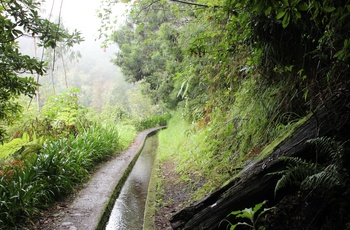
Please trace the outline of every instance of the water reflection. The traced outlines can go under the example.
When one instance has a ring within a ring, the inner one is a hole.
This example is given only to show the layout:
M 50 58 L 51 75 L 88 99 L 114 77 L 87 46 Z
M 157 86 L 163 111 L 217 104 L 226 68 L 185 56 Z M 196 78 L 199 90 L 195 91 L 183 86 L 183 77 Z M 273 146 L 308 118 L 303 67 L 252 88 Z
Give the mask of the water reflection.
M 147 138 L 143 149 L 139 157 L 125 183 L 115 203 L 106 227 L 107 230 L 138 230 L 142 229 L 144 216 L 144 211 L 150 177 L 155 156 L 156 149 L 158 145 L 158 140 L 157 135 Z

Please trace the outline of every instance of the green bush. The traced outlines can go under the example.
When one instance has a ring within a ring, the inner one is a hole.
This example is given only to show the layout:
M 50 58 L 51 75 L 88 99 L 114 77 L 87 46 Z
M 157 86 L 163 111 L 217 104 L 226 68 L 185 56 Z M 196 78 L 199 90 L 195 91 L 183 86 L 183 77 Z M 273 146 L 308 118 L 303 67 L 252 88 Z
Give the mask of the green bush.
M 48 206 L 61 197 L 73 191 L 75 186 L 87 179 L 89 172 L 94 166 L 120 149 L 118 132 L 116 128 L 112 126 L 109 127 L 96 125 L 76 136 L 72 135 L 66 138 L 62 138 L 58 140 L 46 141 L 43 146 L 40 153 L 31 158 L 26 161 L 20 161 L 16 164 L 3 165 L 1 171 L 2 176 L 0 179 L 0 228 L 18 227 L 18 223 L 23 223 L 23 220 L 31 220 L 43 208 Z

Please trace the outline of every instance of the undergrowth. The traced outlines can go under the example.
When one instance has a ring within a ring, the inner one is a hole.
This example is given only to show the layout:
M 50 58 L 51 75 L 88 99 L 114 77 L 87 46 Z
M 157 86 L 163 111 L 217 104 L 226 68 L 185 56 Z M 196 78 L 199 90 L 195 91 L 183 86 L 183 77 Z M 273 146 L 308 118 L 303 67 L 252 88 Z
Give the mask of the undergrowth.
M 38 154 L 33 154 L 31 158 L 9 163 L 4 163 L 1 168 L 0 189 L 0 229 L 19 227 L 19 225 L 28 222 L 38 215 L 42 209 L 47 207 L 57 200 L 69 193 L 73 192 L 75 187 L 86 180 L 96 164 L 113 155 L 116 151 L 121 149 L 118 132 L 116 128 L 112 126 L 98 126 L 96 125 L 75 136 L 73 135 L 57 140 L 47 140 Z
M 118 131 L 119 135 L 119 140 L 120 146 L 122 149 L 126 149 L 132 142 L 136 136 L 137 135 L 137 131 L 134 125 L 121 123 L 120 124 L 116 124 L 115 126 Z
M 212 157 L 211 152 L 206 149 L 206 142 L 209 142 L 207 135 L 208 135 L 208 128 L 197 129 L 196 126 L 185 121 L 180 112 L 177 112 L 168 123 L 168 128 L 159 132 L 159 144 L 157 158 L 162 162 L 170 161 L 175 162 L 176 167 L 176 171 L 180 174 L 181 180 L 186 182 L 192 190 L 193 192 L 192 200 L 196 200 L 207 194 L 227 180 L 227 174 L 221 175 L 223 174 L 218 173 L 223 165 Z
M 226 169 L 231 170 L 244 166 L 245 162 L 251 158 L 258 156 L 264 147 L 271 143 L 274 139 L 287 131 L 291 125 L 295 121 L 299 118 L 296 114 L 284 113 L 283 106 L 287 99 L 283 95 L 279 95 L 282 86 L 267 86 L 257 77 L 251 77 L 242 81 L 240 86 L 234 94 L 234 100 L 232 104 L 227 106 L 224 110 L 214 109 L 212 114 L 210 114 L 210 122 L 208 125 L 210 129 L 210 151 L 228 165 L 232 165 L 232 169 Z
M 199 199 L 222 186 L 228 181 L 232 180 L 247 163 L 259 157 L 263 149 L 293 126 L 293 124 L 300 118 L 295 114 L 282 113 L 285 109 L 281 108 L 287 99 L 281 95 L 280 99 L 276 101 L 276 95 L 280 90 L 279 86 L 271 87 L 267 87 L 256 77 L 251 77 L 241 82 L 240 86 L 235 93 L 234 101 L 232 105 L 227 105 L 225 110 L 221 107 L 212 107 L 210 111 L 204 112 L 201 120 L 190 123 L 182 115 L 180 110 L 169 120 L 168 128 L 160 133 L 159 138 L 159 158 L 164 161 L 172 161 L 176 162 L 176 170 L 181 175 L 181 179 L 189 184 L 194 191 L 193 198 L 195 200 Z
M 171 117 L 171 115 L 170 113 L 166 113 L 166 114 L 153 115 L 153 116 L 135 122 L 135 126 L 138 131 L 146 130 L 146 129 L 155 127 L 160 126 L 166 126 L 168 121 Z

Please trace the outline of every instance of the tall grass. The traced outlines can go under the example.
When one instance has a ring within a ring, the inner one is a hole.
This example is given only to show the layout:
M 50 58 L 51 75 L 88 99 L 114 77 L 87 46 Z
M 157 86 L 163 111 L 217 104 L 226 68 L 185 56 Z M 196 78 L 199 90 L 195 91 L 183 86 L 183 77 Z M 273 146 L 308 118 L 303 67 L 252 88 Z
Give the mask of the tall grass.
M 192 199 L 195 200 L 204 196 L 212 190 L 223 183 L 227 178 L 227 174 L 219 174 L 218 172 L 223 165 L 214 158 L 212 153 L 208 148 L 208 144 L 206 143 L 213 141 L 208 139 L 208 135 L 210 131 L 208 128 L 199 128 L 194 124 L 190 124 L 183 119 L 180 112 L 177 112 L 169 121 L 167 129 L 163 130 L 159 133 L 159 143 L 157 157 L 160 162 L 170 161 L 175 163 L 177 172 L 180 176 L 182 180 L 186 182 L 193 189 L 193 194 Z
M 155 127 L 160 126 L 166 126 L 167 124 L 167 123 L 171 117 L 171 114 L 169 113 L 165 113 L 167 114 L 155 115 L 153 116 L 145 119 L 139 120 L 141 121 L 136 122 L 135 126 L 138 131 L 141 131 L 146 129 Z
M 187 137 L 186 132 L 191 129 L 191 125 L 186 122 L 185 121 L 185 120 L 181 118 L 181 114 L 178 112 L 169 120 L 167 129 L 163 130 L 159 132 L 159 143 L 157 157 L 161 160 L 169 160 L 177 156 L 182 143 L 186 143 Z
M 120 146 L 122 149 L 126 149 L 132 142 L 136 136 L 137 132 L 137 131 L 134 125 L 129 124 L 125 123 L 119 123 L 121 124 L 117 124 L 116 127 L 118 131 L 119 135 L 119 140 Z
M 96 164 L 113 155 L 116 151 L 121 149 L 117 127 L 96 125 L 78 135 L 51 141 L 46 141 L 40 153 L 27 161 L 14 165 L 2 166 L 0 182 L 0 229 L 19 227 L 20 223 L 27 222 L 37 215 L 41 210 L 68 193 L 73 191 L 76 185 L 86 180 L 89 174 Z
M 262 149 L 282 133 L 286 132 L 290 126 L 290 119 L 286 119 L 288 122 L 283 121 L 281 114 L 283 110 L 282 107 L 286 99 L 282 96 L 280 100 L 276 100 L 275 96 L 279 91 L 278 86 L 266 88 L 258 79 L 250 78 L 242 81 L 235 94 L 235 99 L 232 105 L 227 105 L 223 111 L 219 108 L 213 107 L 211 112 L 205 115 L 198 123 L 187 124 L 181 117 L 179 112 L 170 120 L 167 130 L 162 131 L 159 136 L 160 141 L 159 148 L 159 159 L 165 159 L 169 158 L 176 162 L 176 169 L 181 175 L 182 179 L 188 182 L 199 181 L 206 183 L 196 192 L 197 199 L 214 189 L 215 189 L 234 177 L 238 172 L 245 165 L 248 160 L 259 155 Z
M 240 86 L 234 94 L 235 98 L 232 104 L 227 106 L 225 110 L 213 109 L 214 112 L 210 114 L 211 118 L 210 126 L 211 130 L 210 139 L 212 140 L 209 147 L 215 156 L 225 165 L 232 165 L 232 169 L 227 168 L 227 170 L 233 170 L 244 166 L 246 161 L 259 155 L 264 148 L 276 138 L 290 129 L 292 123 L 298 120 L 297 115 L 285 112 L 285 106 L 289 98 L 281 93 L 281 86 L 276 85 L 269 87 L 265 84 L 257 77 L 252 77 L 241 81 Z

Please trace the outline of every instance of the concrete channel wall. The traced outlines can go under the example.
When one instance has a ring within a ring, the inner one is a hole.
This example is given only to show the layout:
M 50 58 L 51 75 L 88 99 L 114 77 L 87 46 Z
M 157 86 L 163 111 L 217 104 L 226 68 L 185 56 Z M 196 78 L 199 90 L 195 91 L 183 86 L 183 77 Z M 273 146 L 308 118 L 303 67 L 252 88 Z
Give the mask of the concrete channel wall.
M 59 217 L 60 221 L 55 224 L 56 229 L 65 229 L 74 230 L 78 229 L 87 230 L 96 230 L 103 229 L 106 223 L 107 222 L 115 200 L 119 194 L 122 187 L 126 179 L 134 165 L 144 145 L 146 138 L 154 134 L 165 127 L 158 127 L 143 131 L 137 136 L 129 148 L 112 159 L 103 165 L 95 172 L 90 180 L 76 196 L 74 200 L 66 212 Z

